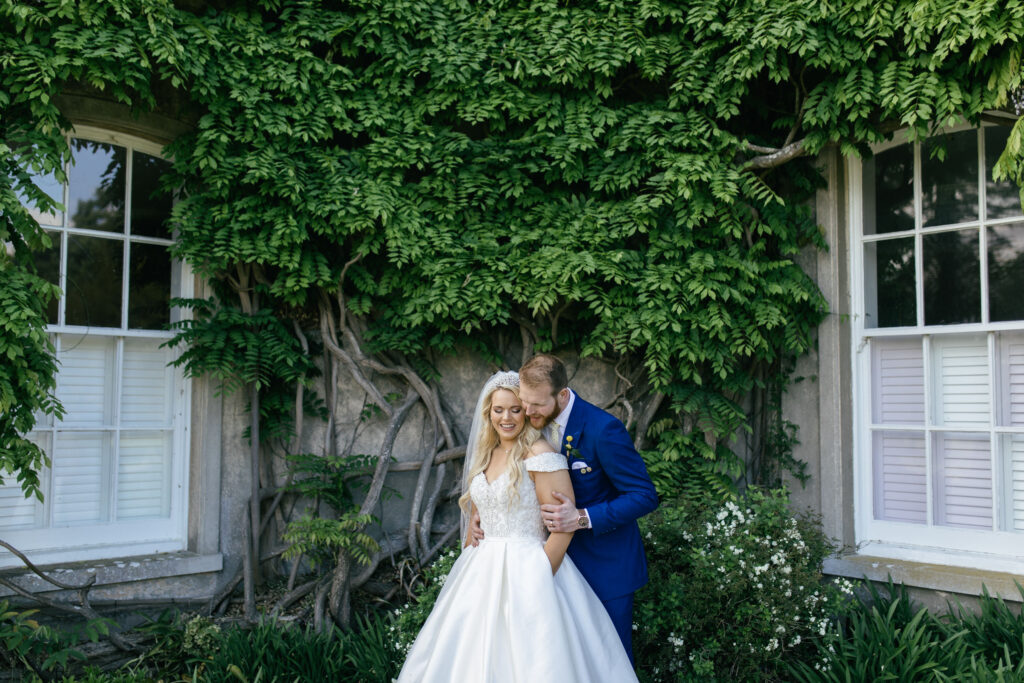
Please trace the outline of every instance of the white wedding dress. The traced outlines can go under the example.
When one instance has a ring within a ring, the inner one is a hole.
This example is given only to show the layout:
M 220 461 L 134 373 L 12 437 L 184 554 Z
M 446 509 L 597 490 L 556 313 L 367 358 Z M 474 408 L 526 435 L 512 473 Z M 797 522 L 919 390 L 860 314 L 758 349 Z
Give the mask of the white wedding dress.
M 489 484 L 482 472 L 470 484 L 470 494 L 479 512 L 485 539 L 476 547 L 466 547 L 453 566 L 428 619 L 411 648 L 398 679 L 399 683 L 443 682 L 488 683 L 535 683 L 542 680 L 560 683 L 621 683 L 638 680 L 605 608 L 567 554 L 555 576 L 543 548 L 546 535 L 533 482 L 525 472 L 518 488 L 518 499 L 510 495 L 506 472 Z M 523 461 L 528 471 L 547 472 L 567 469 L 565 456 L 554 452 L 536 455 Z

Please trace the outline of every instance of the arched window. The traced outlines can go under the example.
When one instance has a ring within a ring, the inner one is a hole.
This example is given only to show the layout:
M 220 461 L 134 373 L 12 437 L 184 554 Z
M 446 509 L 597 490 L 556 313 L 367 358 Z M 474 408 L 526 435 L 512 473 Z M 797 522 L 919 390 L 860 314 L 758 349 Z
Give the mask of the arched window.
M 992 182 L 992 168 L 1006 142 L 1009 128 L 990 126 L 957 130 L 916 143 L 896 143 L 877 149 L 872 159 L 852 163 L 853 288 L 857 521 L 857 541 L 877 546 L 867 553 L 885 554 L 885 546 L 961 552 L 961 563 L 978 565 L 976 553 L 1017 557 L 1024 530 L 1024 215 L 1016 185 Z
M 191 279 L 169 254 L 173 241 L 167 223 L 174 198 L 160 188 L 160 177 L 168 167 L 157 144 L 97 129 L 78 128 L 69 139 L 73 158 L 64 184 L 52 177 L 36 179 L 67 211 L 35 217 L 49 234 L 54 246 L 36 260 L 41 274 L 60 286 L 63 295 L 49 307 L 49 326 L 59 362 L 56 393 L 67 413 L 61 421 L 42 417 L 30 436 L 49 456 L 52 464 L 43 474 L 44 501 L 24 498 L 12 477 L 0 491 L 0 534 L 37 562 L 80 560 L 181 549 L 185 546 L 186 466 L 189 391 L 181 373 L 169 365 L 175 352 L 161 346 L 172 336 L 167 327 L 175 314 L 169 303 L 172 296 L 189 296 Z

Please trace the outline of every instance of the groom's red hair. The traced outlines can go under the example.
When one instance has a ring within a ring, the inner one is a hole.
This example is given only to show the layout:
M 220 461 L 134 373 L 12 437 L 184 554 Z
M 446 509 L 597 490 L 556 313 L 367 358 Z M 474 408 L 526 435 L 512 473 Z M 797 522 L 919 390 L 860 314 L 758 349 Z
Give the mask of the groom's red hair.
M 553 355 L 541 353 L 533 356 L 526 361 L 519 370 L 520 383 L 535 387 L 545 384 L 550 384 L 552 391 L 552 395 L 558 394 L 561 390 L 567 387 L 567 373 L 564 365 L 560 359 Z

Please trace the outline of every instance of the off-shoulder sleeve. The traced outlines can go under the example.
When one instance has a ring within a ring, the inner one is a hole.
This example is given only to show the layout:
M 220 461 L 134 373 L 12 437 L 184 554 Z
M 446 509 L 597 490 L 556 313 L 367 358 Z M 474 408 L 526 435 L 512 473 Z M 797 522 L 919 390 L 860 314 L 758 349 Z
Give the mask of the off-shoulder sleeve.
M 535 455 L 524 460 L 525 467 L 528 471 L 537 472 L 551 472 L 568 469 L 568 467 L 565 456 L 559 453 L 551 452 L 546 452 Z

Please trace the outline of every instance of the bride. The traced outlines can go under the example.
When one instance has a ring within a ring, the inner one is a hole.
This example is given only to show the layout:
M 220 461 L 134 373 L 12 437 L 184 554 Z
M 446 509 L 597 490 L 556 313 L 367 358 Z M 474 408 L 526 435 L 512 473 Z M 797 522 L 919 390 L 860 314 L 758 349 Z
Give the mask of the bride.
M 546 533 L 541 518 L 540 503 L 556 503 L 551 491 L 572 492 L 565 457 L 557 452 L 529 425 L 518 396 L 520 382 L 516 372 L 498 372 L 487 381 L 479 399 L 470 434 L 461 504 L 466 520 L 476 508 L 487 537 L 474 548 L 466 538 L 464 550 L 452 568 L 431 613 L 411 649 L 398 679 L 399 683 L 466 681 L 485 683 L 506 683 L 552 680 L 560 683 L 625 682 L 637 680 L 611 619 L 592 589 L 566 554 L 572 533 Z

